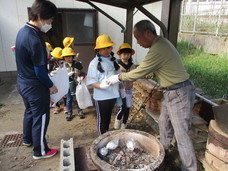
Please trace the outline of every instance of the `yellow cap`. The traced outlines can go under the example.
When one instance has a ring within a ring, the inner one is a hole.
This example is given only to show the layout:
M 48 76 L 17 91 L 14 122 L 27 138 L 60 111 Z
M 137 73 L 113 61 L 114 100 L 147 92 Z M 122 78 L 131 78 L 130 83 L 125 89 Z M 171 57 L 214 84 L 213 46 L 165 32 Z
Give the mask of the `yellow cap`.
M 65 47 L 62 51 L 62 57 L 69 56 L 71 56 L 76 55 L 76 54 L 73 49 L 69 47 Z
M 131 55 L 134 55 L 135 54 L 135 50 L 133 49 L 132 48 L 128 43 L 123 43 L 118 49 L 117 54 L 120 55 L 121 54 L 120 50 L 123 49 L 131 49 Z
M 50 43 L 49 42 L 45 42 L 46 46 L 50 52 L 54 50 L 53 49 Z
M 63 41 L 63 43 L 64 49 L 66 47 L 70 47 L 72 44 L 74 40 L 74 37 L 65 37 Z
M 113 42 L 112 42 L 111 38 L 107 35 L 103 34 L 105 35 L 101 35 L 97 37 L 96 41 L 96 45 L 94 49 L 99 49 L 109 47 L 111 47 L 116 44 Z
M 54 49 L 50 54 L 54 57 L 59 59 L 63 59 L 62 56 L 62 48 L 58 47 L 54 48 Z

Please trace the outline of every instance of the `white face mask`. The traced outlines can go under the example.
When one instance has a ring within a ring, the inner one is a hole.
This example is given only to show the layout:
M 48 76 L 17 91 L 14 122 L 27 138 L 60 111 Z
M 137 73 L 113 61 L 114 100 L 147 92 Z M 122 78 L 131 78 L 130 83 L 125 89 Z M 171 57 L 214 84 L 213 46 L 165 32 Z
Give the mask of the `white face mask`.
M 41 31 L 45 33 L 49 31 L 52 27 L 52 24 L 46 24 L 46 22 L 43 26 L 42 24 Z

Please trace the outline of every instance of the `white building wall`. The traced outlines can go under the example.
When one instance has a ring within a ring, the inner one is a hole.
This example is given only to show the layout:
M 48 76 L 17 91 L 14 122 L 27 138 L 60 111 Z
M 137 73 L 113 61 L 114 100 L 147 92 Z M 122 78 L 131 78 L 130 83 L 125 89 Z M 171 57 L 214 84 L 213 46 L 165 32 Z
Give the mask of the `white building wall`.
M 98 13 L 98 27 L 99 35 L 104 34 L 105 34 L 109 35 L 112 40 L 112 41 L 117 45 L 113 46 L 113 51 L 116 52 L 121 43 L 123 43 L 124 38 L 124 34 L 121 32 L 122 28 L 111 20 L 107 18 L 107 17 L 100 13 Z M 126 10 L 124 9 L 106 5 L 96 3 L 97 6 L 98 4 L 100 9 L 101 9 L 123 25 L 125 28 L 126 18 Z
M 0 0 L 0 61 L 0 72 L 11 71 L 16 71 L 15 58 L 11 50 L 11 48 L 15 43 L 16 36 L 19 29 L 24 26 L 24 24 L 28 21 L 27 8 L 31 6 L 34 0 Z M 121 33 L 121 28 L 102 14 L 98 12 L 98 28 L 99 34 L 108 34 L 111 38 L 116 44 L 114 47 L 114 51 L 115 53 L 119 45 L 123 43 L 123 33 Z M 118 21 L 125 26 L 126 20 L 126 10 L 119 8 L 101 4 L 97 3 L 93 3 L 106 12 Z M 56 4 L 57 8 L 92 8 L 91 6 L 85 3 L 73 0 L 50 0 Z M 142 61 L 148 50 L 141 47 L 137 44 L 133 37 L 133 48 L 137 51 L 133 58 L 135 64 L 139 64 Z M 144 7 L 159 19 L 161 18 L 161 10 L 162 2 L 159 2 L 144 6 Z M 145 19 L 149 19 L 139 11 L 134 15 L 134 24 L 140 20 Z M 157 26 L 157 33 L 161 32 Z
M 142 60 L 143 60 L 146 55 L 148 51 L 148 49 L 146 49 L 138 45 L 136 40 L 133 36 L 132 47 L 136 52 L 136 53 L 133 58 L 135 64 L 140 64 Z M 157 2 L 152 4 L 146 5 L 143 7 L 146 9 L 157 18 L 160 20 L 161 18 L 161 16 L 162 2 Z M 146 19 L 150 19 L 144 15 L 144 14 L 139 11 L 134 15 L 134 20 L 133 25 L 137 23 L 138 21 Z M 160 35 L 160 27 L 155 24 L 156 30 L 158 35 L 159 33 Z

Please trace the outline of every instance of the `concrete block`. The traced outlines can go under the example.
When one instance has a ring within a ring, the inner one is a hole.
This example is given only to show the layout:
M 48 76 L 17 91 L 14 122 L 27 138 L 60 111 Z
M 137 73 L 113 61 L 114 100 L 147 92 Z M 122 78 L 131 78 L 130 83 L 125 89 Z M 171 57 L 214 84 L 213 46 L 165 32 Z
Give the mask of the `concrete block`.
M 60 171 L 75 171 L 75 166 L 74 151 L 73 142 L 73 138 L 68 139 L 70 140 L 63 140 L 63 139 L 61 140 L 60 153 Z

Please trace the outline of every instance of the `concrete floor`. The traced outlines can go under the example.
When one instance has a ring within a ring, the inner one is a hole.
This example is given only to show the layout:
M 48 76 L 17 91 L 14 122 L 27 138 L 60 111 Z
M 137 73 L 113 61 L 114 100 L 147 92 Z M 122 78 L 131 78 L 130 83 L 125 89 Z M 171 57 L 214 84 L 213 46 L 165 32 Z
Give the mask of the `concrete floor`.
M 73 137 L 74 141 L 74 148 L 85 146 L 87 146 L 92 143 L 93 140 L 98 137 L 96 129 L 96 122 L 95 111 L 94 107 L 89 109 L 85 110 L 86 119 L 80 119 L 75 115 L 72 121 L 68 122 L 65 119 L 66 116 L 63 112 L 58 114 L 53 114 L 51 111 L 51 118 L 48 129 L 47 134 L 47 140 L 50 147 L 59 149 L 61 139 L 67 140 Z M 0 144 L 5 135 L 14 134 L 22 134 L 22 127 L 24 107 L 23 102 L 21 98 L 16 89 L 15 82 L 8 82 L 1 85 L 0 86 Z M 33 152 L 32 147 L 18 146 L 19 147 L 0 148 L 0 171 L 55 171 L 59 170 L 59 154 L 49 159 L 35 160 L 32 158 Z M 76 115 L 76 111 L 74 108 L 74 112 Z

